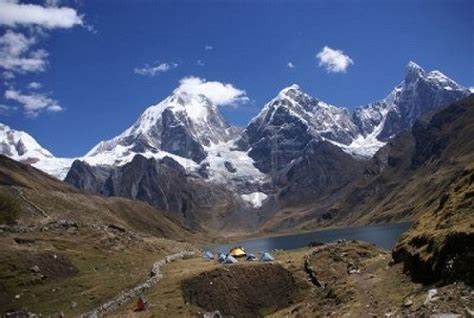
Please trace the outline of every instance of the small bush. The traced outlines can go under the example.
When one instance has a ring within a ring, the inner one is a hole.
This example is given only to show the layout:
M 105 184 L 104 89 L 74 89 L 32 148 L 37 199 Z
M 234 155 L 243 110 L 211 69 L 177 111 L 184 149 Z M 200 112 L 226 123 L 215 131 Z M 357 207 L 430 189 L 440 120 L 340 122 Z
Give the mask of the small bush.
M 20 205 L 17 198 L 11 194 L 5 193 L 0 193 L 0 224 L 6 224 L 11 225 L 16 223 L 16 220 L 20 212 Z

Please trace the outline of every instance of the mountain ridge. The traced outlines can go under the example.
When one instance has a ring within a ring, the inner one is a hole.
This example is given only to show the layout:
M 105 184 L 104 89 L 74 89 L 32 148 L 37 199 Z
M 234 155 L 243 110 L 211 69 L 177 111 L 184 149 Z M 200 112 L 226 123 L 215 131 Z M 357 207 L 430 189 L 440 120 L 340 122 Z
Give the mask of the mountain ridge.
M 46 167 L 45 171 L 61 171 L 67 182 L 81 189 L 111 196 L 118 195 L 134 199 L 141 199 L 161 209 L 169 210 L 180 215 L 186 209 L 189 225 L 205 209 L 209 200 L 196 201 L 186 197 L 190 193 L 199 192 L 201 187 L 214 205 L 223 205 L 245 215 L 252 210 L 260 210 L 257 223 L 266 220 L 279 209 L 304 204 L 311 200 L 318 202 L 328 194 L 335 195 L 359 176 L 364 162 L 368 160 L 391 139 L 412 126 L 419 117 L 469 95 L 469 91 L 438 71 L 427 72 L 413 61 L 407 65 L 405 78 L 383 99 L 351 110 L 329 104 L 307 94 L 296 84 L 286 87 L 267 103 L 242 131 L 228 124 L 219 112 L 219 108 L 203 95 L 188 95 L 177 89 L 162 101 L 147 108 L 132 125 L 116 137 L 99 143 L 83 157 L 57 160 L 58 166 L 54 167 L 55 157 L 37 156 L 35 166 Z M 4 142 L 2 152 L 19 145 Z M 313 193 L 309 198 L 298 197 L 298 192 Z M 185 192 L 187 186 L 190 192 L 183 196 L 176 195 L 177 191 Z M 182 188 L 173 181 L 179 174 Z M 165 162 L 173 162 L 170 173 L 163 173 L 170 168 Z

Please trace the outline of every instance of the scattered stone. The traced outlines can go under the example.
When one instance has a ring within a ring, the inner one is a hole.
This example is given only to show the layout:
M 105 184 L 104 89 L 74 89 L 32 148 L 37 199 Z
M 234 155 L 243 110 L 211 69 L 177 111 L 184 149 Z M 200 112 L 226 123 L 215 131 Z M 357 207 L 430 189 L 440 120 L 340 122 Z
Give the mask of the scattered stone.
M 25 310 L 19 310 L 17 311 L 11 311 L 6 313 L 5 316 L 5 317 L 10 318 L 34 318 L 38 317 L 36 314 L 29 312 Z
M 221 313 L 219 312 L 221 311 L 215 310 L 217 311 L 209 312 L 204 313 L 203 318 L 221 318 L 223 317 Z
M 73 301 L 71 301 L 71 306 L 70 307 L 71 309 L 75 309 L 77 306 L 78 305 L 77 302 Z
M 126 229 L 120 226 L 113 224 L 108 225 L 109 228 L 120 232 L 125 233 L 126 231 Z
M 438 293 L 437 289 L 430 289 L 428 292 L 428 294 L 424 302 L 424 305 L 427 305 L 434 301 L 435 301 L 439 298 L 437 297 L 435 297 Z
M 466 313 L 470 316 L 468 317 L 472 317 L 470 318 L 474 317 L 474 310 L 470 310 L 470 309 L 466 307 Z
M 18 294 L 16 295 L 15 296 L 16 301 L 17 300 L 21 298 L 21 296 L 22 295 Z
M 33 239 L 20 238 L 16 237 L 15 239 L 14 237 L 14 241 L 18 244 L 34 244 L 35 242 L 35 240 Z
M 411 307 L 413 305 L 413 301 L 411 299 L 407 299 L 404 303 L 404 306 L 407 307 Z
M 308 245 L 308 247 L 316 247 L 321 246 L 326 244 L 323 242 L 315 241 L 311 241 Z
M 40 273 L 40 268 L 36 265 L 30 268 L 30 270 L 34 273 Z

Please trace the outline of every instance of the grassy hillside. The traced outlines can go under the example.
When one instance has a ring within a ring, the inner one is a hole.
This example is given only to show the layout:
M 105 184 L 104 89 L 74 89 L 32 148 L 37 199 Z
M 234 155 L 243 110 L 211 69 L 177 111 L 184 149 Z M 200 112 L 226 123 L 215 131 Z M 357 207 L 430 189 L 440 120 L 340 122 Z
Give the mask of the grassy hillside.
M 106 198 L 83 193 L 35 169 L 4 157 L 0 157 L 0 198 L 5 198 L 0 207 L 0 315 L 12 310 L 24 309 L 38 314 L 55 315 L 63 311 L 67 316 L 76 315 L 91 309 L 114 296 L 125 288 L 133 286 L 145 280 L 153 263 L 166 255 L 195 248 L 188 242 L 201 242 L 202 237 L 186 228 L 169 216 L 145 203 L 121 198 Z

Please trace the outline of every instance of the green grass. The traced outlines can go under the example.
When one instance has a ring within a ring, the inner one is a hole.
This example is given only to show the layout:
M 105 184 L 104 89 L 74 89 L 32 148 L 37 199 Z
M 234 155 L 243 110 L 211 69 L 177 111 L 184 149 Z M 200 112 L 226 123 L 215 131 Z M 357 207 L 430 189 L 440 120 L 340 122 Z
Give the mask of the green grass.
M 13 194 L 6 192 L 0 192 L 0 224 L 5 224 L 10 225 L 15 224 L 19 214 L 20 214 L 20 205 L 17 198 Z

